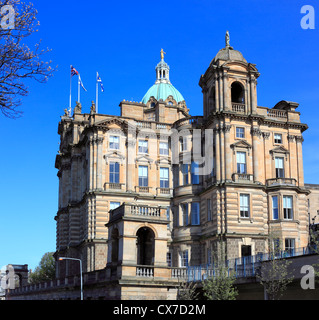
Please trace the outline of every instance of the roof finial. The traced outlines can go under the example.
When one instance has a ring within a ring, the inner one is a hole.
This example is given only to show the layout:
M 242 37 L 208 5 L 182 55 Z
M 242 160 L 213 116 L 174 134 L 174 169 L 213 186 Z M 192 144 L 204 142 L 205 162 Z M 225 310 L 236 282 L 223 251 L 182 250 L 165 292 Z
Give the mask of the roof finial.
M 229 31 L 226 32 L 225 40 L 226 44 L 226 48 L 229 48 L 230 46 L 230 38 Z
M 161 50 L 161 60 L 164 60 L 164 54 L 166 54 L 162 48 Z

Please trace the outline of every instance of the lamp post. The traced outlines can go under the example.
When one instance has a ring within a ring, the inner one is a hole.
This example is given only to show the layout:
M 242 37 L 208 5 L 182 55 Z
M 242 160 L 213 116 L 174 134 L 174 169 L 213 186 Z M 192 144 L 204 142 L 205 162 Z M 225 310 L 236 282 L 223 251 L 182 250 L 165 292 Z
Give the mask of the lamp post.
M 72 258 L 64 257 L 60 257 L 59 259 L 60 261 L 65 260 L 70 260 L 79 261 L 80 263 L 80 275 L 81 291 L 81 300 L 83 300 L 83 281 L 82 277 L 83 279 L 82 274 L 82 263 L 81 259 Z

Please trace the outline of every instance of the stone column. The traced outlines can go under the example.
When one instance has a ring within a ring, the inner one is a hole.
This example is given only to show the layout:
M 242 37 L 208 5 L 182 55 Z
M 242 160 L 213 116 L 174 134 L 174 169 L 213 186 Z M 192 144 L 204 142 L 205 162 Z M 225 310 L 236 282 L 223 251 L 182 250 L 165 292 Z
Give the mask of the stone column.
M 253 127 L 251 131 L 253 143 L 253 148 L 252 146 L 253 152 L 252 151 L 253 157 L 253 169 L 254 181 L 256 182 L 260 182 L 261 178 L 260 175 L 259 160 L 259 156 L 262 155 L 262 154 L 259 147 L 260 143 L 259 139 L 261 135 L 261 131 L 260 131 L 259 127 Z
M 215 110 L 216 112 L 220 111 L 220 104 L 219 99 L 220 101 L 219 97 L 220 99 L 219 90 L 219 84 L 220 86 L 219 81 L 218 74 L 215 73 L 214 77 L 215 81 Z
M 216 159 L 215 163 L 216 175 L 216 182 L 219 183 L 221 179 L 220 164 L 221 164 L 220 149 L 220 131 L 219 127 L 218 127 L 214 129 L 215 134 L 216 150 Z
M 296 141 L 297 157 L 298 175 L 298 182 L 297 182 L 299 187 L 303 187 L 304 185 L 304 180 L 303 163 L 302 144 L 304 140 L 302 136 L 297 136 L 295 137 Z
M 251 75 L 250 82 L 250 89 L 251 107 L 251 112 L 252 114 L 256 114 L 257 112 L 257 104 L 256 87 L 256 80 L 254 76 L 255 75 Z
M 224 128 L 225 134 L 224 138 L 225 138 L 224 146 L 225 158 L 225 176 L 226 182 L 229 181 L 231 181 L 232 158 L 230 146 L 230 133 L 231 125 L 227 124 L 226 124 Z
M 103 165 L 102 152 L 103 142 L 104 138 L 102 137 L 98 137 L 96 141 L 97 147 L 97 152 L 96 157 L 97 161 L 96 168 L 96 189 L 101 190 L 102 190 L 102 163 Z
M 225 133 L 225 129 L 224 124 L 223 124 L 220 130 L 220 150 L 221 168 L 221 178 L 222 182 L 225 182 L 226 177 L 225 174 L 225 139 L 224 137 Z
M 218 79 L 219 85 L 219 96 L 220 100 L 219 105 L 219 111 L 225 110 L 224 109 L 224 104 L 225 104 L 223 92 L 223 87 L 222 74 L 220 71 Z
M 228 75 L 224 70 L 223 79 L 223 93 L 224 99 L 223 97 L 224 105 L 224 110 L 231 110 L 230 108 L 230 104 L 229 93 L 230 90 L 229 89 Z

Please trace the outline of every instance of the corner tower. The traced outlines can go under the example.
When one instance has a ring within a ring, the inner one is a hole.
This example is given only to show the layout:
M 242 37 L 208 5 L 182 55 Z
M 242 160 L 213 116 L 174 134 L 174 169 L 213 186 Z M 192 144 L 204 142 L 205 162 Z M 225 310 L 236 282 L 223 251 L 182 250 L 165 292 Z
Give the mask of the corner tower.
M 203 91 L 203 109 L 204 118 L 207 118 L 213 112 L 218 112 L 227 111 L 236 112 L 247 114 L 255 114 L 257 111 L 257 79 L 260 75 L 255 64 L 248 63 L 241 53 L 230 46 L 230 38 L 227 30 L 225 41 L 225 48 L 220 50 L 211 62 L 205 74 L 201 76 L 199 84 Z

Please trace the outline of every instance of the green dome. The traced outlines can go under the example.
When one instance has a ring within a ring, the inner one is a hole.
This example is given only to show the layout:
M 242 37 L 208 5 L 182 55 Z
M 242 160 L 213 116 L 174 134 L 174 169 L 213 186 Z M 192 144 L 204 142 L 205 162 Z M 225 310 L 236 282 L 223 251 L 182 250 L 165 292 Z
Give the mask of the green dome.
M 180 92 L 170 83 L 169 77 L 170 69 L 168 65 L 164 60 L 163 55 L 161 61 L 157 64 L 156 69 L 156 81 L 154 85 L 149 89 L 141 101 L 144 105 L 148 103 L 151 97 L 154 97 L 157 101 L 161 100 L 165 101 L 169 96 L 172 96 L 174 100 L 178 103 L 184 101 L 184 99 Z
M 170 96 L 172 96 L 174 100 L 178 103 L 184 101 L 184 99 L 180 92 L 170 83 L 156 83 L 147 91 L 146 95 L 142 98 L 142 103 L 146 104 L 152 96 L 158 101 L 161 99 L 164 101 Z

